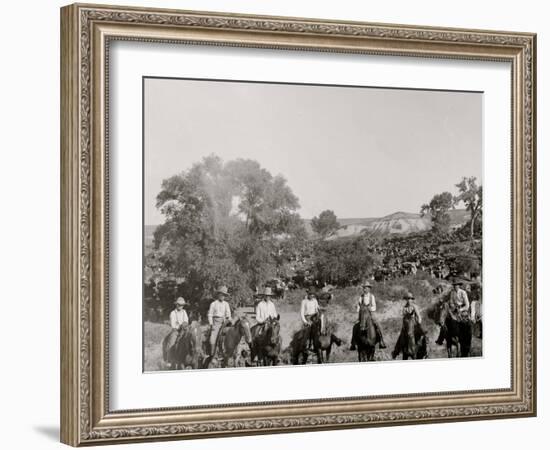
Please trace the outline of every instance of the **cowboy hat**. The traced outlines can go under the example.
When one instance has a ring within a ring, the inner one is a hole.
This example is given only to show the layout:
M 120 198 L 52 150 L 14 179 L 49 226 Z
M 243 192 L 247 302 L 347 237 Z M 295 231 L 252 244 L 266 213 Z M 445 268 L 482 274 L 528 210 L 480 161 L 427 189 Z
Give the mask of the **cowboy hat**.
M 174 303 L 177 305 L 181 305 L 183 306 L 187 304 L 186 300 L 182 297 L 179 297 Z
M 272 291 L 271 287 L 266 287 L 262 295 L 265 296 L 273 296 L 275 295 Z
M 220 293 L 224 295 L 228 296 L 229 294 L 227 286 L 221 286 L 215 291 L 218 293 Z
M 371 287 L 372 289 L 372 285 L 369 281 L 365 280 L 362 284 L 361 286 L 364 287 Z
M 453 286 L 456 285 L 463 285 L 463 282 L 460 280 L 455 278 L 455 279 L 452 280 L 452 284 Z
M 403 299 L 415 299 L 414 295 L 410 292 L 408 292 L 404 295 Z

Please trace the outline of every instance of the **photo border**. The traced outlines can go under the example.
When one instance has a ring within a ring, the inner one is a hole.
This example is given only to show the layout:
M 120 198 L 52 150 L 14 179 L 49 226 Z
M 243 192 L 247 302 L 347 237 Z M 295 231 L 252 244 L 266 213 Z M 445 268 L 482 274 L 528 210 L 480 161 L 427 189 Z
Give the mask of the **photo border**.
M 232 79 L 165 76 L 147 75 L 142 75 L 141 80 L 141 91 L 142 99 L 141 106 L 142 144 L 141 153 L 142 163 L 142 219 L 141 234 L 142 280 L 142 311 L 145 306 L 145 263 L 146 259 L 145 250 L 145 227 L 151 225 L 146 225 L 145 220 L 145 131 L 146 114 L 145 111 L 145 84 L 146 80 L 159 80 L 182 81 L 247 84 L 248 83 L 257 85 L 261 84 L 266 85 L 339 88 L 366 89 L 374 89 L 398 91 L 413 91 L 436 92 L 455 93 L 484 94 L 484 90 L 476 90 L 429 88 L 404 87 L 386 86 L 362 85 L 351 85 L 328 83 L 317 83 L 295 82 L 275 81 Z M 148 370 L 145 369 L 145 320 L 142 312 L 142 372 L 145 374 L 152 374 L 169 370 L 170 369 Z M 356 362 L 331 362 L 331 364 L 361 364 Z M 213 370 L 210 368 L 204 367 L 196 370 Z M 483 357 L 483 353 L 478 356 L 474 356 L 471 358 L 479 358 Z M 367 397 L 362 396 L 356 398 L 374 398 L 377 396 Z M 230 367 L 224 367 L 223 369 L 233 369 Z M 289 367 L 280 365 L 276 367 Z

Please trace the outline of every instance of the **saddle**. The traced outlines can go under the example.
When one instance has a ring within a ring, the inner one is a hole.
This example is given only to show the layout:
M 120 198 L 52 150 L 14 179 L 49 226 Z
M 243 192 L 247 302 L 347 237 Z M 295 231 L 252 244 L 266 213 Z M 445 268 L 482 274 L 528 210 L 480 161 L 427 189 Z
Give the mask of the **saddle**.
M 450 310 L 449 313 L 451 318 L 456 321 L 465 323 L 470 321 L 470 319 L 468 311 L 464 311 Z

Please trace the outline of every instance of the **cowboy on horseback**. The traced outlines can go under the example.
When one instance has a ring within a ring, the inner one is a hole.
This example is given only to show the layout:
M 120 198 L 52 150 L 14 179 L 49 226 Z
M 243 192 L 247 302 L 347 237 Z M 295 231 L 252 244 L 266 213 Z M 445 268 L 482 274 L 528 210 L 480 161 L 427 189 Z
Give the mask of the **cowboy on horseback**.
M 261 300 L 257 304 L 255 310 L 255 317 L 257 324 L 255 328 L 256 334 L 258 336 L 262 334 L 265 331 L 266 325 L 270 319 L 278 319 L 278 316 L 275 305 L 271 298 L 275 296 L 270 287 L 266 287 L 263 293 L 259 295 Z
M 210 341 L 210 355 L 211 357 L 215 355 L 218 342 L 220 342 L 220 346 L 223 346 L 223 339 L 219 336 L 227 322 L 231 322 L 231 312 L 229 304 L 226 299 L 229 295 L 227 286 L 220 286 L 216 292 L 216 298 L 210 305 L 207 317 L 211 329 L 209 343 Z
M 187 326 L 189 322 L 188 316 L 184 308 L 187 303 L 183 297 L 179 297 L 174 303 L 175 305 L 175 309 L 171 311 L 169 316 L 171 328 L 170 332 L 165 338 L 163 342 L 163 355 L 166 362 L 173 362 L 172 354 L 178 339 L 181 330 Z
M 406 336 L 407 330 L 405 329 L 407 321 L 412 320 L 415 322 L 414 329 L 416 336 L 422 336 L 426 334 L 421 324 L 422 323 L 422 319 L 415 301 L 414 295 L 410 292 L 407 292 L 403 298 L 406 302 L 402 309 L 403 325 L 400 336 L 399 336 L 392 353 L 392 359 L 396 358 L 398 354 L 402 352 L 404 339 Z
M 470 320 L 469 313 L 470 303 L 466 291 L 461 288 L 463 284 L 461 280 L 455 279 L 451 282 L 453 287 L 450 293 L 450 296 L 448 300 L 449 304 L 449 309 L 452 315 L 459 321 L 466 322 Z M 443 345 L 445 337 L 445 330 L 444 326 L 441 326 L 439 337 L 435 342 L 439 345 Z
M 362 286 L 362 292 L 356 303 L 356 309 L 358 313 L 359 313 L 362 306 L 367 307 L 371 314 L 372 321 L 376 331 L 377 339 L 379 343 L 379 347 L 382 349 L 386 348 L 382 332 L 378 322 L 374 314 L 373 314 L 376 310 L 376 301 L 374 296 L 371 292 L 372 285 L 367 281 L 365 281 Z M 353 339 L 349 350 L 354 350 L 357 348 Z
M 315 293 L 313 289 L 309 289 L 307 292 L 307 296 L 303 299 L 301 304 L 300 315 L 303 325 L 304 332 L 306 333 L 308 342 L 308 348 L 312 348 L 313 344 L 312 339 L 311 327 L 314 317 L 318 315 L 320 309 Z

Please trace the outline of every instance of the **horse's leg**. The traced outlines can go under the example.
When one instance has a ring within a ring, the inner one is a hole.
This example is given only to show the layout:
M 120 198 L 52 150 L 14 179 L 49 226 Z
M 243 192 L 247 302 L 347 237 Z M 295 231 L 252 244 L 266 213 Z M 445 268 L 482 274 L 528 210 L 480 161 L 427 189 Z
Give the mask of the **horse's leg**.
M 221 367 L 223 368 L 227 368 L 228 366 L 229 358 L 225 353 L 222 357 L 221 362 Z
M 330 359 L 331 350 L 332 344 L 328 346 L 325 351 L 326 353 L 326 362 L 328 363 Z
M 370 361 L 374 361 L 375 359 L 375 346 L 373 346 L 369 348 L 367 360 Z
M 317 358 L 317 362 L 318 364 L 322 364 L 323 362 L 323 355 L 322 350 L 319 346 L 316 350 Z
M 473 334 L 473 324 L 469 322 L 463 323 L 462 335 L 461 356 L 464 357 L 468 357 L 470 356 L 472 336 Z

